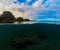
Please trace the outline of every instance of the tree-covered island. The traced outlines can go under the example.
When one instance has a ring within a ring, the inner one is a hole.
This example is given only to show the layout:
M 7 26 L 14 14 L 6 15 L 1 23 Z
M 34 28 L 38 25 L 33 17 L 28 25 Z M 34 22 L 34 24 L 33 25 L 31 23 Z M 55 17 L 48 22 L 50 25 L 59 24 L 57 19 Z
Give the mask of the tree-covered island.
M 0 23 L 11 23 L 18 22 L 19 23 L 25 21 L 32 21 L 29 19 L 25 19 L 21 17 L 14 18 L 16 17 L 9 11 L 4 11 L 0 16 Z

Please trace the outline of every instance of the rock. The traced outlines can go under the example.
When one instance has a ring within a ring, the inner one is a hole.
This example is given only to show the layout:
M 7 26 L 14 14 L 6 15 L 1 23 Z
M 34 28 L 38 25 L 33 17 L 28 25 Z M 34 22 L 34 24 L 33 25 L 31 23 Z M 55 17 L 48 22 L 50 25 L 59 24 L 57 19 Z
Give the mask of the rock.
M 11 37 L 10 39 L 10 43 L 14 48 L 19 49 L 23 49 L 29 47 L 27 46 L 31 46 L 39 44 L 40 41 L 41 43 L 40 39 L 43 39 L 47 37 L 44 35 L 39 35 L 38 37 L 34 36 L 32 37 L 24 35 L 24 36 Z
M 38 38 L 42 40 L 44 40 L 48 38 L 49 37 L 45 34 L 42 34 L 38 35 Z
M 31 40 L 27 40 L 25 43 L 27 44 L 25 45 L 29 45 L 28 46 L 37 44 L 37 43 Z
M 24 41 L 10 41 L 10 43 L 14 48 L 19 49 L 26 48 L 26 45 Z

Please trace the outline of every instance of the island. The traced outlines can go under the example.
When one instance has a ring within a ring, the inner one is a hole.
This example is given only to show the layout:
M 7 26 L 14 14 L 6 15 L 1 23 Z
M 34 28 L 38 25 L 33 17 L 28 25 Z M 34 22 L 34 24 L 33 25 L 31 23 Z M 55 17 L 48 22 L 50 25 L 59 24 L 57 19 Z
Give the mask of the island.
M 0 23 L 13 23 L 18 22 L 19 23 L 24 21 L 24 22 L 29 21 L 33 21 L 35 20 L 31 20 L 27 18 L 24 19 L 23 17 L 19 17 L 15 18 L 15 16 L 9 11 L 5 11 L 1 14 L 0 15 Z

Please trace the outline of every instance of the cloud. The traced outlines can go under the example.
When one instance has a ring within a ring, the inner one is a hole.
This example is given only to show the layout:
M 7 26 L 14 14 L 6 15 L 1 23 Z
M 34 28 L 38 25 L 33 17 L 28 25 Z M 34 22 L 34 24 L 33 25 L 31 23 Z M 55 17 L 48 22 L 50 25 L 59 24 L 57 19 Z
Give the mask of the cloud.
M 29 5 L 28 2 L 32 2 L 32 0 L 26 0 L 27 2 L 24 2 L 24 3 L 20 3 L 18 0 L 7 0 L 7 1 L 6 0 L 0 0 L 0 13 L 2 13 L 3 11 L 11 11 L 17 17 L 21 16 L 25 18 L 36 18 L 36 17 L 38 14 L 43 12 L 55 11 L 58 12 L 60 10 L 56 4 L 56 2 L 57 0 L 55 1 L 55 0 L 46 0 L 45 2 L 44 0 L 37 0 L 32 5 Z M 44 2 L 44 3 L 43 2 Z M 43 3 L 43 4 L 42 3 Z M 59 9 L 59 10 L 58 10 Z
M 26 0 L 27 2 L 31 2 L 33 0 Z

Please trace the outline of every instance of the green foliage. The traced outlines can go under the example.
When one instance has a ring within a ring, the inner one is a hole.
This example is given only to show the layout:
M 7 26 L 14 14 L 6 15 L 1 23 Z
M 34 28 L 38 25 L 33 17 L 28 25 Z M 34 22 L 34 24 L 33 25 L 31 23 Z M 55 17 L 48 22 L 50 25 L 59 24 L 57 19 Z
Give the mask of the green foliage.
M 28 19 L 24 19 L 24 21 L 31 21 Z
M 25 20 L 21 17 L 19 17 L 15 20 L 18 22 L 21 22 Z
M 22 17 L 18 17 L 17 20 L 14 15 L 9 11 L 4 11 L 0 16 L 0 23 L 13 23 L 17 21 L 17 22 L 28 21 L 30 20 L 28 19 L 23 19 Z
M 0 23 L 14 23 L 16 18 L 15 17 L 10 11 L 5 11 L 1 14 L 0 19 Z

